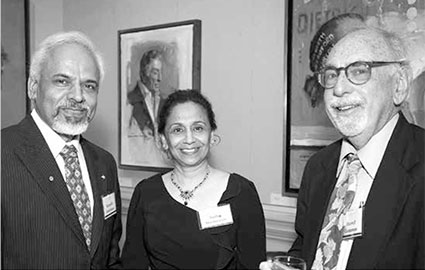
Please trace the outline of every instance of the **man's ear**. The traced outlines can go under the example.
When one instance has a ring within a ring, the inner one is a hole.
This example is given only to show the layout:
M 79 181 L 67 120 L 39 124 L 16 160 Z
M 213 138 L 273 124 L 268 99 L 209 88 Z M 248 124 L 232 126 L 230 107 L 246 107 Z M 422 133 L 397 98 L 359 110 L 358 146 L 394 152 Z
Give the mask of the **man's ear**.
M 37 97 L 38 90 L 39 86 L 38 82 L 33 78 L 31 77 L 28 78 L 27 87 L 27 93 L 30 100 L 35 100 Z
M 397 73 L 397 82 L 395 87 L 393 90 L 393 101 L 396 106 L 397 106 L 404 102 L 408 97 L 410 84 L 409 75 L 409 69 L 406 67 L 402 67 Z

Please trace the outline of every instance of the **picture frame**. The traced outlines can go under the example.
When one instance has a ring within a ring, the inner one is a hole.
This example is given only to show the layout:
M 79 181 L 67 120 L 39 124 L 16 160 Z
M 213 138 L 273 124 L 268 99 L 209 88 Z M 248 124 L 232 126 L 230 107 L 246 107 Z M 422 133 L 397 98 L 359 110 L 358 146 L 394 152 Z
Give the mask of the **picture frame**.
M 405 41 L 409 41 L 408 52 L 414 75 L 411 93 L 412 98 L 407 99 L 408 108 L 403 108 L 403 113 L 409 121 L 421 126 L 425 126 L 424 105 L 417 102 L 423 100 L 423 83 L 425 79 L 425 67 L 420 66 L 417 55 L 423 51 L 423 37 L 418 33 L 423 33 L 425 17 L 425 3 L 420 1 L 407 2 L 403 0 L 381 1 L 333 0 L 305 1 L 301 0 L 288 0 L 286 4 L 286 30 L 285 35 L 286 41 L 285 48 L 286 66 L 285 70 L 286 92 L 284 96 L 286 132 L 284 136 L 284 175 L 282 193 L 288 196 L 296 196 L 300 187 L 302 175 L 308 159 L 321 149 L 342 137 L 332 125 L 326 114 L 323 102 L 323 93 L 315 88 L 309 79 L 313 76 L 309 66 L 310 43 L 317 31 L 323 23 L 340 14 L 349 12 L 361 14 L 370 26 L 385 25 L 402 36 Z M 414 25 L 417 29 L 412 28 Z
M 163 172 L 169 170 L 172 166 L 171 161 L 162 149 L 157 130 L 157 117 L 163 102 L 169 94 L 178 89 L 195 89 L 200 91 L 201 71 L 201 20 L 194 19 L 185 21 L 122 30 L 118 30 L 118 63 L 119 137 L 119 167 L 123 169 L 139 170 Z M 156 58 L 155 63 L 146 59 Z
M 286 4 L 286 10 L 287 26 L 285 35 L 286 39 L 286 75 L 286 93 L 285 98 L 286 112 L 286 133 L 284 139 L 284 174 L 282 193 L 287 196 L 297 196 L 301 184 L 302 176 L 305 166 L 310 157 L 318 151 L 341 137 L 332 125 L 326 114 L 322 100 L 323 96 L 317 91 L 311 91 L 307 82 L 309 77 L 313 75 L 309 67 L 309 53 L 310 43 L 316 32 L 324 22 L 335 16 L 348 10 L 356 12 L 355 1 L 348 0 L 340 1 L 335 0 L 317 1 L 289 0 Z M 328 5 L 329 9 L 323 5 L 330 1 L 335 5 Z
M 31 102 L 27 95 L 27 81 L 29 74 L 30 60 L 30 5 L 29 0 L 4 0 L 2 3 L 2 30 L 1 51 L 1 79 L 2 99 L 1 103 L 2 111 L 1 129 L 17 123 L 27 114 L 31 113 Z M 22 89 L 22 91 L 18 91 L 15 89 Z

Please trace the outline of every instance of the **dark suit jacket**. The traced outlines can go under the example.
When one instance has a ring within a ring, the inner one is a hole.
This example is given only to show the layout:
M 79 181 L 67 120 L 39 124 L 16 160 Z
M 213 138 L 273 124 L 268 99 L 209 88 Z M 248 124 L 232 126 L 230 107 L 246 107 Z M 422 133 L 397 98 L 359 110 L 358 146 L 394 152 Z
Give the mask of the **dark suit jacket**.
M 81 144 L 86 160 L 91 182 L 94 198 L 91 252 L 87 248 L 77 215 L 62 175 L 42 135 L 31 116 L 28 116 L 18 124 L 2 130 L 1 151 L 1 259 L 2 269 L 101 269 L 119 267 L 119 242 L 122 230 L 121 217 L 121 201 L 115 161 L 112 155 L 81 137 Z M 114 192 L 117 206 L 117 214 L 104 220 L 103 206 L 101 196 L 106 195 Z
M 136 121 L 141 131 L 146 127 L 152 131 L 152 135 L 154 135 L 154 126 L 152 121 L 146 104 L 144 98 L 145 98 L 141 92 L 139 85 L 137 84 L 132 91 L 128 93 L 127 97 L 128 97 L 129 104 L 133 106 L 132 116 Z M 160 110 L 164 102 L 162 95 L 160 99 L 159 110 Z
M 423 129 L 408 123 L 401 113 L 399 120 L 391 137 L 376 175 L 365 205 L 363 236 L 354 240 L 346 269 L 404 269 L 425 268 L 424 233 L 424 147 L 425 134 Z M 308 269 L 312 266 L 324 217 L 330 197 L 336 183 L 336 173 L 341 145 L 341 140 L 320 151 L 309 160 L 305 169 L 300 189 L 297 205 L 297 212 L 295 228 L 297 233 L 297 238 L 289 252 L 293 255 L 302 257 L 306 260 Z

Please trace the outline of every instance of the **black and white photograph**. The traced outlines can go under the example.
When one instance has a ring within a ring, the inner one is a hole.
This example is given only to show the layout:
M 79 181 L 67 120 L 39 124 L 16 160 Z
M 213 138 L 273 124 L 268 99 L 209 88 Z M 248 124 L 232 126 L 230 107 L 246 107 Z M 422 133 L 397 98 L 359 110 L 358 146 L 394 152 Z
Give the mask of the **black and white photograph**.
M 178 89 L 199 89 L 200 75 L 200 44 L 201 24 L 199 20 L 188 21 L 119 31 L 119 57 L 120 71 L 119 75 L 120 87 L 120 111 L 120 139 L 119 143 L 121 167 L 160 170 L 171 166 L 170 161 L 160 145 L 158 131 L 158 115 L 164 101 L 168 95 Z
M 59 0 L 1 0 L 1 248 L 0 269 L 251 269 L 266 270 L 425 269 L 425 0 Z

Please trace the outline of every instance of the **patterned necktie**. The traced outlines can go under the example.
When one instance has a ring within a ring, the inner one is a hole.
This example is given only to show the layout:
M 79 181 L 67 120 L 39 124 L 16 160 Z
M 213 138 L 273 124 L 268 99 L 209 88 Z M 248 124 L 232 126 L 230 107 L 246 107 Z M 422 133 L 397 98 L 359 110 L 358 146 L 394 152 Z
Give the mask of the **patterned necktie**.
M 341 174 L 331 196 L 323 224 L 319 240 L 314 263 L 312 269 L 335 269 L 338 262 L 338 258 L 340 253 L 340 247 L 342 242 L 344 230 L 343 222 L 340 217 L 348 211 L 354 199 L 357 185 L 357 174 L 362 166 L 356 154 L 349 153 L 345 158 L 346 173 L 343 175 Z
M 65 146 L 60 153 L 65 162 L 65 181 L 76 211 L 86 242 L 88 248 L 90 251 L 91 238 L 92 218 L 91 213 L 90 202 L 87 191 L 83 182 L 81 170 L 76 148 L 72 145 L 65 145 Z

